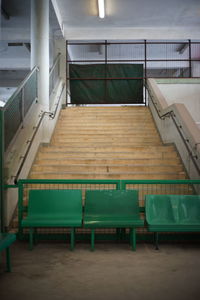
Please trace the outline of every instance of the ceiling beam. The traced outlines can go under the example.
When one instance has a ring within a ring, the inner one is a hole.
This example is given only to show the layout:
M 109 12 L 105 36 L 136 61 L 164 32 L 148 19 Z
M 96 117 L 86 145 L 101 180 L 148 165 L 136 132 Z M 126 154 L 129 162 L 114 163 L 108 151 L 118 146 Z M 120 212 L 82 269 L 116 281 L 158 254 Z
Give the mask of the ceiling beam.
M 1 13 L 7 21 L 8 20 L 10 19 L 10 15 L 8 13 L 1 4 Z

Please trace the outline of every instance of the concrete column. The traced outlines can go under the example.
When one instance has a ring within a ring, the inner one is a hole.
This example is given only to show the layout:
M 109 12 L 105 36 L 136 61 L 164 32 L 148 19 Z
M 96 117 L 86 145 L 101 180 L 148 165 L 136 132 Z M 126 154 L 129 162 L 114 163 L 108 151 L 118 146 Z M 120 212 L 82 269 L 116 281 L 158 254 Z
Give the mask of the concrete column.
M 39 103 L 43 106 L 44 110 L 49 110 L 49 0 L 31 0 L 31 69 L 35 66 L 39 66 L 39 80 L 38 89 L 39 99 Z

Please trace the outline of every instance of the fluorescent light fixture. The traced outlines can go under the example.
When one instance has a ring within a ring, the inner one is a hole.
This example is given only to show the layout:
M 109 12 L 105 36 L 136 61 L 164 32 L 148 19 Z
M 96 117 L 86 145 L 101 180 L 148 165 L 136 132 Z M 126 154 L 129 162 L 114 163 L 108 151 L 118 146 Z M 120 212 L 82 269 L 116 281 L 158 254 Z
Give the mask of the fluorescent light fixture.
M 104 18 L 105 16 L 105 5 L 104 0 L 98 0 L 98 4 L 99 16 L 100 18 Z

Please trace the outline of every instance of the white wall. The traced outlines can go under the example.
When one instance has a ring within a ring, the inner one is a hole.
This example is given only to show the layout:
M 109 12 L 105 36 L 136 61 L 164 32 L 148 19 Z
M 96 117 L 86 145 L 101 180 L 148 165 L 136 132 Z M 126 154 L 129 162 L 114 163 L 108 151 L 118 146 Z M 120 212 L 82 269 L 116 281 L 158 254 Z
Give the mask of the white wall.
M 169 106 L 170 105 L 174 103 L 180 103 L 184 104 L 197 124 L 200 125 L 200 83 L 198 84 L 158 84 L 158 86 L 165 98 Z

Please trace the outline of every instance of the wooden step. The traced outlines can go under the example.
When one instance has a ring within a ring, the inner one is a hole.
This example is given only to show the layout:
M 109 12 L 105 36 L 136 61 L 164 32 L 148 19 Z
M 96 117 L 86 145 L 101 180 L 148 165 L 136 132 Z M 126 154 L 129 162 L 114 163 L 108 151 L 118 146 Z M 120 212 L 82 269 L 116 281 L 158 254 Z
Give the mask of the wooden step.
M 115 136 L 113 137 L 122 136 L 130 136 L 142 134 L 147 135 L 151 135 L 158 134 L 157 130 L 154 128 L 152 129 L 142 128 L 132 129 L 134 128 L 127 129 L 124 133 L 124 130 L 120 128 L 119 129 L 115 128 L 111 129 L 107 128 L 107 129 L 98 128 L 96 129 L 92 128 L 88 129 L 84 128 L 79 128 L 79 130 L 78 130 L 74 127 L 69 130 L 69 128 L 64 128 L 60 127 L 57 129 L 55 129 L 54 136 L 60 135 L 61 136 L 79 136 Z
M 137 173 L 126 173 L 116 174 L 106 173 L 100 174 L 86 173 L 80 174 L 82 173 L 65 172 L 67 173 L 48 172 L 50 173 L 31 172 L 31 174 L 29 178 L 34 179 L 117 179 L 115 180 L 119 179 L 142 180 L 152 179 L 163 180 L 171 180 L 186 179 L 186 176 L 184 172 L 177 173 L 177 174 L 173 172 L 168 174 L 164 173 L 141 173 L 143 172 Z
M 71 107 L 61 111 L 60 117 L 57 123 L 55 131 L 49 146 L 40 147 L 39 151 L 31 171 L 30 178 L 63 179 L 183 179 L 187 177 L 184 171 L 178 155 L 173 145 L 164 146 L 156 128 L 151 114 L 148 107 Z
M 35 165 L 41 165 L 39 166 L 45 165 L 49 166 L 50 165 L 56 165 L 61 164 L 66 166 L 69 165 L 84 165 L 109 166 L 122 166 L 126 165 L 130 166 L 145 165 L 168 165 L 172 166 L 181 165 L 179 160 L 178 158 L 172 159 L 156 159 L 152 158 L 144 159 L 145 158 L 137 159 L 116 159 L 112 158 L 108 159 L 98 158 L 89 159 L 81 158 L 70 158 L 66 157 L 64 158 L 60 158 L 56 157 L 51 159 L 45 159 L 45 157 L 41 158 L 43 159 L 38 159 L 35 161 Z
M 177 159 L 179 155 L 175 152 L 154 152 L 137 152 L 135 153 L 131 151 L 129 152 L 117 152 L 111 151 L 113 152 L 106 152 L 108 151 L 101 152 L 97 150 L 96 153 L 94 150 L 85 152 L 84 148 L 80 149 L 83 151 L 78 151 L 78 149 L 74 147 L 74 151 L 69 151 L 58 149 L 58 151 L 52 151 L 54 150 L 50 149 L 47 151 L 43 152 L 43 148 L 38 154 L 38 159 L 57 159 L 76 158 L 84 158 L 94 159 L 101 158 L 105 159 L 110 158 L 123 159 L 150 159 L 154 158 L 165 159 Z
M 66 147 L 63 143 L 62 146 L 53 146 L 43 147 L 39 150 L 42 152 L 46 152 L 69 153 L 69 152 L 76 153 L 84 152 L 85 154 L 90 153 L 101 153 L 105 153 L 103 152 L 110 153 L 129 153 L 133 155 L 133 159 L 136 153 L 136 157 L 141 154 L 152 154 L 156 157 L 164 158 L 168 157 L 163 154 L 169 154 L 169 157 L 177 157 L 177 153 L 175 151 L 171 151 L 170 148 L 166 148 L 161 146 L 150 146 L 145 147 L 141 146 L 121 147 L 123 146 L 115 147 L 109 146 L 105 147 L 105 146 L 92 147 L 88 147 L 83 145 L 82 147 Z
M 32 169 L 33 172 L 56 172 L 60 173 L 65 172 L 92 172 L 93 174 L 104 173 L 118 173 L 120 174 L 125 172 L 129 173 L 134 172 L 145 172 L 149 173 L 156 172 L 154 173 L 163 172 L 170 173 L 174 172 L 176 173 L 182 171 L 183 171 L 183 169 L 181 165 L 146 165 L 142 164 L 138 165 L 122 165 L 118 166 L 104 165 L 98 166 L 100 165 L 63 165 L 61 161 L 61 164 L 53 165 L 41 165 L 35 164 Z

